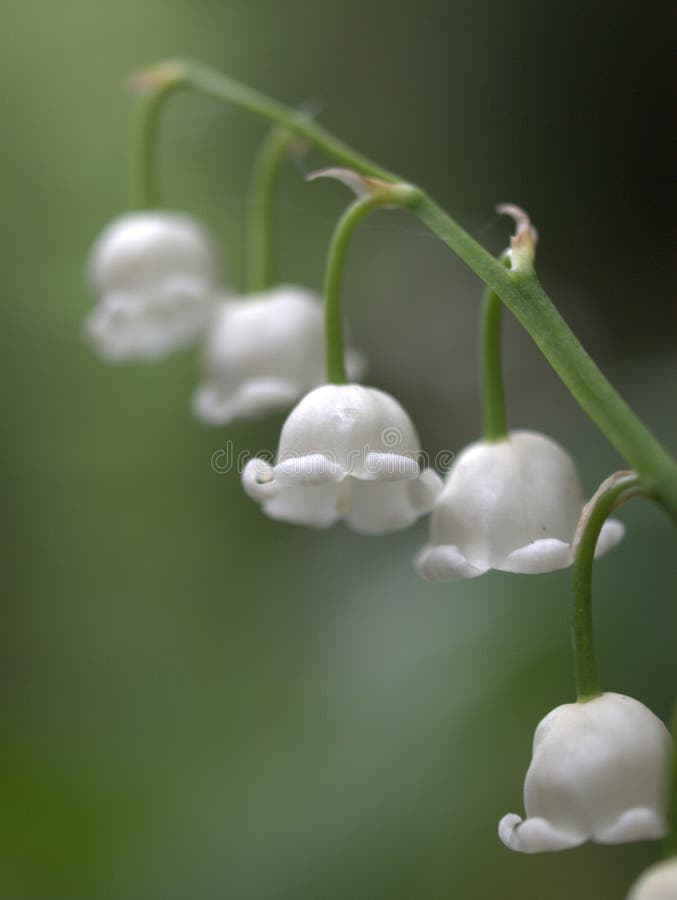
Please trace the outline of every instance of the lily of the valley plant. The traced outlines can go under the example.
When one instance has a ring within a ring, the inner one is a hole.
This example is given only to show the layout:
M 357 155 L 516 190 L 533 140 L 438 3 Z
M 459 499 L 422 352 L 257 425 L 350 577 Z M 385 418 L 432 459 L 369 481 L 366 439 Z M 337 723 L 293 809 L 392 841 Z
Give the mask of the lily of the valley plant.
M 88 262 L 88 279 L 96 301 L 85 322 L 85 334 L 100 357 L 109 360 L 155 360 L 189 344 L 200 345 L 204 371 L 191 401 L 196 417 L 215 426 L 292 408 L 282 428 L 275 459 L 252 458 L 241 475 L 244 489 L 272 519 L 322 529 L 342 520 L 357 533 L 378 534 L 403 529 L 430 512 L 430 540 L 416 556 L 415 565 L 425 580 L 440 581 L 474 578 L 490 570 L 534 575 L 572 566 L 572 627 L 577 700 L 555 707 L 538 725 L 524 785 L 525 818 L 510 812 L 499 822 L 499 837 L 508 848 L 525 853 L 568 849 L 589 841 L 611 843 L 667 838 L 668 860 L 644 873 L 629 893 L 631 900 L 677 898 L 677 800 L 668 801 L 674 743 L 664 724 L 640 701 L 600 689 L 592 635 L 591 583 L 594 560 L 623 539 L 624 526 L 610 514 L 636 495 L 656 501 L 677 520 L 677 465 L 608 382 L 555 309 L 538 280 L 534 266 L 537 233 L 526 214 L 513 204 L 498 207 L 517 223 L 507 251 L 497 260 L 468 235 L 429 195 L 346 145 L 308 116 L 197 63 L 174 60 L 145 70 L 131 80 L 138 99 L 138 138 L 134 159 L 134 210 L 120 212 L 96 240 Z M 486 285 L 482 315 L 484 434 L 458 454 L 448 472 L 439 474 L 422 462 L 422 445 L 410 416 L 391 394 L 359 382 L 365 366 L 361 353 L 345 347 L 341 297 L 346 255 L 355 227 L 374 210 L 393 208 L 408 210 L 454 251 Z M 157 126 L 167 99 L 179 91 L 195 91 L 253 112 L 272 124 L 253 167 L 248 230 L 248 285 L 243 293 L 224 281 L 221 254 L 211 233 L 190 214 L 163 208 L 157 187 Z M 501 312 L 504 306 L 519 320 L 581 407 L 627 462 L 627 469 L 610 475 L 587 502 L 573 461 L 566 450 L 544 433 L 508 429 L 500 355 Z M 338 178 L 356 195 L 338 221 L 328 252 L 323 299 L 306 287 L 278 284 L 274 275 L 273 210 L 278 172 L 286 157 L 313 146 L 334 164 L 310 177 Z

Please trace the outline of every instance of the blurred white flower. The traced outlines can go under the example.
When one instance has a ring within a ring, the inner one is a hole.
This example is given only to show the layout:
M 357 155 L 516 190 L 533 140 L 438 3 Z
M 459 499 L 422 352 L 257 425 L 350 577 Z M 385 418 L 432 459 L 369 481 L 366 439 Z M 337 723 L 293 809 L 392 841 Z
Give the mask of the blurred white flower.
M 205 378 L 193 397 L 193 408 L 199 418 L 211 424 L 220 425 L 238 418 L 251 418 L 291 406 L 309 390 L 325 382 L 324 311 L 321 298 L 309 290 L 297 286 L 285 285 L 243 298 L 224 299 L 220 302 L 207 336 L 204 360 Z M 350 379 L 360 378 L 363 367 L 362 356 L 348 349 L 346 365 Z
M 609 844 L 661 838 L 666 834 L 665 799 L 672 740 L 666 727 L 647 707 L 632 698 L 614 693 L 605 693 L 589 701 L 562 705 L 550 712 L 540 723 L 535 732 L 532 760 L 524 784 L 525 821 L 515 814 L 505 815 L 499 824 L 499 837 L 509 849 L 528 853 L 566 849 L 588 841 Z
M 196 339 L 205 331 L 213 311 L 215 290 L 220 282 L 219 255 L 209 234 L 197 221 L 188 215 L 165 211 L 129 212 L 112 221 L 98 237 L 90 253 L 87 268 L 88 280 L 98 302 L 85 321 L 85 333 L 100 356 L 109 360 L 156 359 Z
M 677 855 L 650 866 L 639 878 L 632 887 L 626 900 L 677 900 Z
M 583 505 L 582 489 L 572 460 L 562 447 L 550 438 L 535 432 L 514 431 L 501 441 L 478 441 L 464 449 L 454 461 L 432 514 L 430 524 L 430 542 L 416 556 L 416 566 L 421 576 L 433 581 L 476 577 L 493 568 L 504 571 L 537 574 L 567 567 L 573 561 L 571 545 Z M 609 518 L 604 525 L 597 544 L 596 555 L 600 555 L 623 539 L 624 527 L 621 522 Z
M 420 453 L 419 439 L 408 415 L 394 398 L 379 390 L 354 384 L 320 386 L 306 395 L 290 414 L 282 429 L 275 465 L 258 458 L 248 462 L 242 476 L 244 488 L 272 518 L 318 527 L 326 527 L 343 517 L 351 528 L 362 533 L 383 533 L 405 528 L 430 509 L 442 485 L 440 477 L 430 469 L 422 469 L 417 458 Z

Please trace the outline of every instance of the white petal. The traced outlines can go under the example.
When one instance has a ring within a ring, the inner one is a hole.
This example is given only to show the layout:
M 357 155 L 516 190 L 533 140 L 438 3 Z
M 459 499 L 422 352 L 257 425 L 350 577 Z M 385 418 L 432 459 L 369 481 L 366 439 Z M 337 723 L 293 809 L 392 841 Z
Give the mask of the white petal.
M 340 514 L 337 509 L 339 489 L 341 486 L 334 483 L 328 483 L 319 485 L 298 487 L 282 487 L 278 494 L 264 504 L 265 513 L 272 518 L 297 524 L 320 528 L 327 528 L 340 518 Z
M 206 341 L 203 363 L 206 383 L 219 386 L 224 397 L 236 397 L 228 414 L 230 418 L 249 418 L 292 405 L 311 389 L 325 382 L 324 312 L 321 297 L 305 288 L 293 285 L 277 285 L 269 290 L 239 298 L 224 298 L 219 303 Z M 346 363 L 349 374 L 354 378 L 363 366 L 363 355 L 347 349 Z M 266 384 L 284 384 L 290 387 L 278 396 L 277 387 L 269 405 L 265 400 Z M 251 387 L 261 383 L 261 391 Z
M 626 900 L 675 900 L 677 896 L 677 856 L 673 856 L 655 864 L 647 869 L 634 884 Z
M 301 387 L 282 378 L 264 377 L 245 381 L 234 391 L 216 381 L 208 381 L 198 387 L 193 397 L 193 409 L 197 417 L 208 424 L 223 425 L 237 419 L 253 418 L 284 409 L 293 404 L 304 391 Z
M 340 385 L 323 385 L 311 391 L 297 404 L 286 420 L 280 438 L 279 453 L 282 457 L 288 453 L 300 455 L 323 453 L 330 455 L 345 471 L 358 478 L 370 478 L 366 465 L 367 455 L 371 453 L 391 453 L 415 458 L 421 450 L 413 424 L 404 410 L 394 398 L 382 391 L 354 384 Z
M 596 829 L 593 839 L 599 843 L 610 844 L 662 839 L 668 833 L 665 818 L 657 813 L 655 809 L 644 807 L 639 807 L 627 810 L 610 826 Z
M 315 453 L 304 456 L 295 456 L 291 454 L 277 462 L 274 469 L 274 478 L 281 485 L 299 487 L 341 482 L 345 476 L 344 470 L 325 454 Z
M 189 215 L 163 210 L 128 212 L 112 221 L 102 232 L 93 246 L 88 262 L 88 277 L 93 290 L 99 295 L 117 291 L 148 291 L 160 286 L 167 277 L 178 275 L 196 277 L 214 285 L 220 280 L 219 254 L 210 235 L 198 221 Z
M 531 574 L 540 574 L 565 568 L 571 564 L 572 560 L 570 544 L 553 538 L 535 541 L 510 553 L 500 564 L 493 566 L 498 570 L 507 572 Z
M 260 502 L 269 500 L 279 492 L 279 485 L 274 481 L 273 468 L 268 462 L 259 458 L 254 458 L 247 463 L 243 471 L 241 480 L 245 491 L 252 498 Z
M 409 417 L 395 399 L 381 391 L 353 384 L 332 385 L 315 388 L 301 400 L 287 418 L 282 430 L 273 475 L 278 491 L 272 499 L 264 504 L 264 510 L 273 517 L 323 527 L 344 516 L 348 525 L 356 531 L 373 534 L 388 532 L 409 526 L 431 504 L 440 487 L 438 476 L 428 471 L 421 473 L 417 459 L 420 453 L 417 435 Z
M 260 378 L 281 378 L 301 386 L 305 391 L 324 380 L 323 312 L 320 298 L 315 294 L 300 287 L 281 285 L 262 293 L 220 302 L 206 343 L 204 362 L 207 379 L 219 382 L 231 390 L 236 390 L 243 381 Z
M 451 545 L 439 545 L 427 544 L 417 555 L 415 559 L 415 565 L 420 575 L 427 580 L 436 582 L 466 578 L 474 578 L 483 574 L 488 569 L 482 569 L 470 564 L 458 547 Z
M 555 540 L 565 545 L 570 544 L 583 504 L 580 484 L 572 460 L 557 443 L 543 435 L 519 431 L 510 433 L 506 439 L 494 442 L 479 441 L 466 448 L 456 457 L 431 517 L 431 541 L 436 544 L 457 546 L 471 564 L 483 569 L 501 566 L 516 551 L 542 540 Z M 514 563 L 517 571 L 528 571 L 529 561 L 524 562 L 518 557 Z M 558 568 L 568 563 L 560 558 Z M 546 563 L 551 568 L 555 561 Z
M 107 297 L 105 302 L 99 303 L 85 318 L 83 330 L 85 336 L 100 357 L 109 361 L 119 361 L 124 360 L 134 353 L 134 347 L 130 348 L 129 331 L 134 329 L 134 324 L 143 315 L 141 302 L 131 295 L 119 293 Z M 146 358 L 152 358 L 151 354 L 147 351 Z
M 364 464 L 364 468 L 360 467 L 360 474 L 356 476 L 364 480 L 395 481 L 418 478 L 420 472 L 420 468 L 417 460 L 411 457 L 394 453 L 380 452 L 367 452 Z
M 127 293 L 119 291 L 104 295 L 85 321 L 85 332 L 98 354 L 107 360 L 155 360 L 198 339 L 209 325 L 213 306 L 210 288 L 205 282 L 181 277 L 167 282 L 162 289 L 144 293 Z
M 632 698 L 612 693 L 605 693 L 589 701 L 565 704 L 553 710 L 539 723 L 534 736 L 532 760 L 525 779 L 524 798 L 528 821 L 545 821 L 556 831 L 606 843 L 659 837 L 664 830 L 666 785 L 672 742 L 665 725 L 645 706 Z M 519 830 L 520 840 L 525 841 L 526 822 Z
M 623 539 L 625 532 L 625 526 L 621 521 L 614 519 L 608 519 L 604 524 L 601 530 L 597 543 L 594 556 L 597 558 L 601 556 L 609 550 L 616 546 Z
M 585 842 L 587 836 L 563 831 L 556 828 L 544 818 L 540 817 L 530 818 L 524 821 L 517 814 L 508 814 L 500 820 L 498 831 L 500 839 L 508 848 L 518 852 L 531 853 L 563 850 L 577 846 Z
M 409 482 L 407 486 L 408 495 L 414 509 L 421 513 L 427 513 L 432 509 L 443 488 L 443 483 L 441 477 L 433 469 L 427 468 L 420 473 L 418 478 Z
M 408 498 L 406 481 L 367 481 L 351 479 L 352 504 L 345 517 L 347 524 L 355 531 L 366 534 L 382 534 L 405 528 L 412 524 L 418 517 L 418 512 L 414 510 Z

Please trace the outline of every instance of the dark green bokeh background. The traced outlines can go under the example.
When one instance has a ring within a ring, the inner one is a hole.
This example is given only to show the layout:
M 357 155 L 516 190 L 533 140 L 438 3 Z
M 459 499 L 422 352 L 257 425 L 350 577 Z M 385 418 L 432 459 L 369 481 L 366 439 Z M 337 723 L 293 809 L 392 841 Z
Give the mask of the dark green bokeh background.
M 90 302 L 81 279 L 85 254 L 98 229 L 126 206 L 129 103 L 120 86 L 127 72 L 168 55 L 193 55 L 287 101 L 318 103 L 324 123 L 363 151 L 424 185 L 494 252 L 501 251 L 510 228 L 492 212 L 505 199 L 528 207 L 540 229 L 539 270 L 560 308 L 614 382 L 666 442 L 675 438 L 669 350 L 668 60 L 671 6 L 663 2 L 357 2 L 172 0 L 9 3 L 3 17 L 2 258 L 4 433 L 4 488 L 0 896 L 14 900 L 213 900 L 485 900 L 615 900 L 658 851 L 657 845 L 594 847 L 532 858 L 511 854 L 497 842 L 496 823 L 506 811 L 522 812 L 521 790 L 535 724 L 550 708 L 573 697 L 568 621 L 569 572 L 533 578 L 491 574 L 469 584 L 430 586 L 417 579 L 409 560 L 426 537 L 426 522 L 401 535 L 365 540 L 338 527 L 320 534 L 269 522 L 243 494 L 236 474 L 215 475 L 209 457 L 230 439 L 237 450 L 273 449 L 282 418 L 210 431 L 192 420 L 187 403 L 198 374 L 198 354 L 186 353 L 158 366 L 108 366 L 96 360 L 80 338 L 81 322 Z M 351 252 L 345 301 L 355 342 L 369 353 L 371 382 L 398 395 L 411 411 L 428 450 L 458 449 L 478 435 L 479 417 L 475 349 L 479 284 L 445 248 L 402 214 L 384 212 L 365 225 Z M 658 509 L 638 502 L 625 510 L 626 544 L 598 565 L 595 603 L 602 674 L 607 688 L 630 693 L 667 718 L 675 689 L 674 547 L 669 522 Z M 262 131 L 260 123 L 209 101 L 188 96 L 175 99 L 166 121 L 163 172 L 168 205 L 194 210 L 221 235 L 233 283 L 243 280 L 246 171 Z M 588 491 L 623 462 L 581 413 L 516 325 L 506 325 L 506 365 L 512 422 L 548 431 L 576 453 Z M 319 287 L 331 225 L 348 197 L 341 186 L 307 185 L 291 166 L 280 190 L 280 278 Z

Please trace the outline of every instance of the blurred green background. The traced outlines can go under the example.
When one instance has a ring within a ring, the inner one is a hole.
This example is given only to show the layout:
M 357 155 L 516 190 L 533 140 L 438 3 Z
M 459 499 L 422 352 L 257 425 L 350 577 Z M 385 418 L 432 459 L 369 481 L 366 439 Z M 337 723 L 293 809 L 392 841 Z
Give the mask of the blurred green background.
M 471 583 L 432 586 L 419 581 L 409 561 L 426 537 L 426 522 L 400 535 L 366 539 L 337 528 L 320 534 L 268 521 L 243 494 L 237 476 L 212 472 L 210 456 L 230 439 L 238 450 L 274 449 L 282 417 L 219 431 L 195 423 L 187 406 L 200 369 L 197 351 L 151 366 L 102 364 L 81 340 L 81 322 L 90 303 L 81 275 L 88 246 L 104 223 L 126 207 L 130 102 L 120 87 L 128 72 L 169 55 L 195 56 L 289 102 L 317 103 L 322 121 L 362 151 L 423 185 L 495 253 L 505 245 L 510 226 L 492 213 L 497 201 L 525 205 L 540 228 L 539 268 L 559 307 L 616 385 L 667 443 L 676 438 L 670 383 L 668 136 L 670 4 L 464 0 L 314 3 L 309 0 L 121 0 L 8 3 L 3 14 L 2 259 L 4 431 L 4 592 L 2 645 L 0 897 L 10 900 L 213 900 L 485 900 L 615 900 L 659 851 L 656 845 L 600 847 L 529 857 L 509 853 L 497 840 L 496 823 L 506 811 L 523 812 L 521 791 L 535 725 L 550 708 L 574 698 L 568 616 L 570 572 L 532 578 L 491 574 Z M 446 249 L 404 214 L 383 212 L 364 225 L 350 253 L 345 303 L 355 343 L 370 355 L 370 382 L 397 395 L 412 413 L 428 450 L 459 449 L 479 434 L 475 346 L 480 285 Z M 647 503 L 625 509 L 626 543 L 597 566 L 595 607 L 604 686 L 631 694 L 667 719 L 675 689 L 674 547 L 668 518 Z M 233 284 L 243 281 L 247 167 L 263 131 L 260 122 L 207 100 L 185 95 L 173 100 L 165 123 L 162 166 L 168 206 L 193 210 L 220 234 Z M 623 463 L 575 405 L 519 328 L 506 324 L 506 366 L 512 423 L 547 431 L 576 453 L 587 490 Z M 339 184 L 306 184 L 290 165 L 280 189 L 279 277 L 319 288 L 329 231 L 348 196 Z

